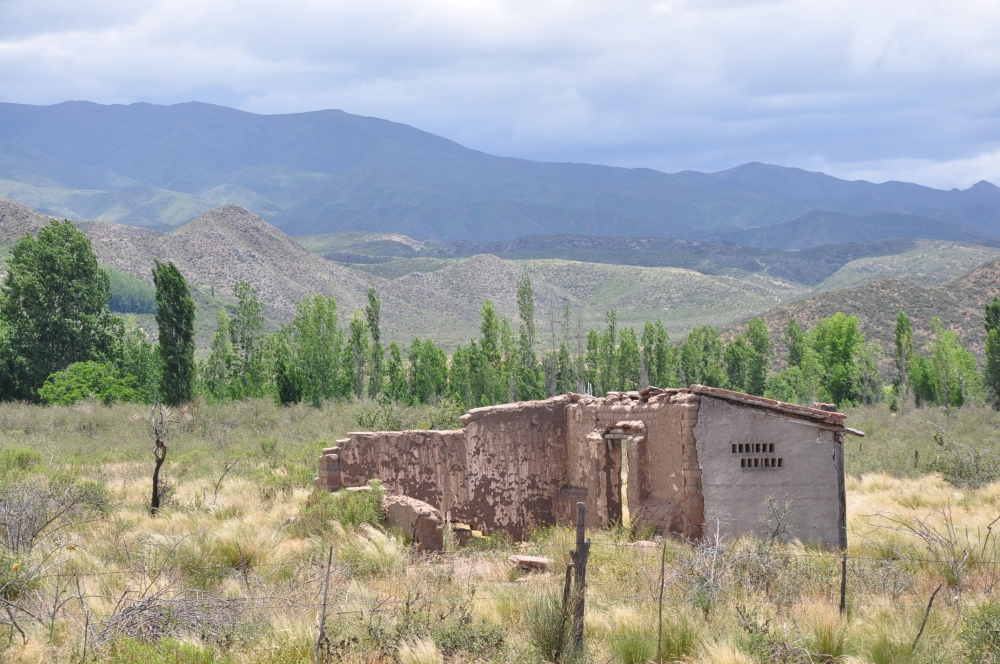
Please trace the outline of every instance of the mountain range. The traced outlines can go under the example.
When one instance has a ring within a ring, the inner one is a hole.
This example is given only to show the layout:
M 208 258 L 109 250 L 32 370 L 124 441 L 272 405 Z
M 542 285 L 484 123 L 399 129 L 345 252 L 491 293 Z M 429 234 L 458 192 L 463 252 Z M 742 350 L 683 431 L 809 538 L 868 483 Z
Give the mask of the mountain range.
M 164 230 L 180 226 L 223 204 L 238 204 L 292 236 L 349 231 L 392 233 L 440 241 L 508 242 L 523 236 L 559 234 L 724 240 L 755 247 L 789 249 L 905 238 L 922 238 L 994 244 L 1000 236 L 1000 189 L 984 181 L 964 190 L 945 191 L 903 182 L 874 183 L 842 180 L 821 173 L 754 163 L 715 173 L 687 171 L 669 174 L 647 169 L 533 161 L 489 155 L 403 124 L 333 110 L 283 115 L 261 115 L 197 102 L 164 106 L 141 104 L 107 106 L 84 102 L 67 102 L 51 106 L 0 104 L 0 195 L 48 214 L 78 220 L 100 220 Z

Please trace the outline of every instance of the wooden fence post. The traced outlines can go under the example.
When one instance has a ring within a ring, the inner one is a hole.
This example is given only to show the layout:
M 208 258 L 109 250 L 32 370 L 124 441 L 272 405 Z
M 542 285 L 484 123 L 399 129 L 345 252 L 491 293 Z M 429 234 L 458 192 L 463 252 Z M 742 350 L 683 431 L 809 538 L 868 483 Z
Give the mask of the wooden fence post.
M 572 635 L 572 642 L 574 650 L 578 652 L 582 650 L 584 625 L 586 582 L 586 572 L 591 540 L 585 538 L 586 504 L 578 501 L 577 505 L 576 528 L 576 549 L 571 552 L 574 570 L 574 582 L 575 598 Z

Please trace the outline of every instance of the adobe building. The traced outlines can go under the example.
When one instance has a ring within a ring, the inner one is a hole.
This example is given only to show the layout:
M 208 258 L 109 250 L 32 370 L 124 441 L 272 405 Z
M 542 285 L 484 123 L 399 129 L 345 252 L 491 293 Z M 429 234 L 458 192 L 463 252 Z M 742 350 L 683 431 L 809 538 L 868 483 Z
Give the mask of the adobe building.
M 791 501 L 785 520 L 790 536 L 806 542 L 846 548 L 846 520 L 843 444 L 845 434 L 864 435 L 845 426 L 845 415 L 816 407 L 806 407 L 696 384 L 688 389 L 648 388 L 638 392 L 610 393 L 604 397 L 568 394 L 547 399 L 473 409 L 461 418 L 462 430 L 352 433 L 320 457 L 317 487 L 329 490 L 365 485 L 370 479 L 380 479 L 389 495 L 405 495 L 428 503 L 455 522 L 463 522 L 487 533 L 502 532 L 519 539 L 532 529 L 573 521 L 577 501 L 586 502 L 588 527 L 606 527 L 622 519 L 624 505 L 637 525 L 653 524 L 658 531 L 697 541 L 718 523 L 727 537 L 762 531 L 768 500 Z

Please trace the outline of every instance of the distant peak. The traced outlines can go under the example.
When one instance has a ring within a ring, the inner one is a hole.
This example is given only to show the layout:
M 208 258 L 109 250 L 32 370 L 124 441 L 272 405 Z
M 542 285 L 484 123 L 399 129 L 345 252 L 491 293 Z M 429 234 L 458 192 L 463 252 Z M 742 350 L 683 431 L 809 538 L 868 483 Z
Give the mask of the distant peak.
M 970 187 L 970 190 L 977 191 L 990 191 L 998 189 L 997 186 L 985 180 L 981 180 Z

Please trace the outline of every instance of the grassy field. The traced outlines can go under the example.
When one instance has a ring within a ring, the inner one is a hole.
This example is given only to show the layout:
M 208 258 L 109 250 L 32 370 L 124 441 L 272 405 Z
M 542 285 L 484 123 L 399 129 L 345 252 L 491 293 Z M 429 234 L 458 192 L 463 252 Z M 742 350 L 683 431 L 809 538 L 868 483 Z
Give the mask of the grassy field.
M 168 500 L 158 516 L 148 514 L 152 446 L 148 410 L 137 406 L 36 407 L 0 404 L 0 614 L 3 662 L 270 663 L 313 662 L 327 553 L 334 551 L 322 662 L 535 662 L 552 660 L 564 637 L 559 628 L 562 579 L 573 537 L 567 528 L 542 530 L 520 545 L 491 537 L 441 555 L 419 555 L 396 533 L 384 530 L 371 500 L 313 495 L 310 487 L 320 449 L 353 428 L 367 404 L 280 408 L 263 401 L 198 406 L 174 423 L 166 438 Z M 585 628 L 586 662 L 924 662 L 997 661 L 1000 606 L 992 597 L 1000 578 L 997 543 L 989 527 L 1000 514 L 1000 483 L 991 483 L 999 419 L 993 410 L 908 410 L 897 416 L 882 407 L 850 411 L 849 423 L 869 434 L 847 448 L 850 544 L 847 566 L 847 612 L 839 615 L 841 559 L 835 554 L 791 544 L 753 540 L 643 545 L 627 526 L 589 534 L 593 538 Z M 514 552 L 546 556 L 554 561 L 549 572 L 521 574 L 506 559 Z M 407 427 L 427 426 L 435 412 L 403 409 L 397 413 Z M 666 548 L 663 637 L 657 653 L 660 566 Z M 976 459 L 982 474 L 957 473 L 949 455 Z M 915 647 L 929 598 L 942 585 Z

